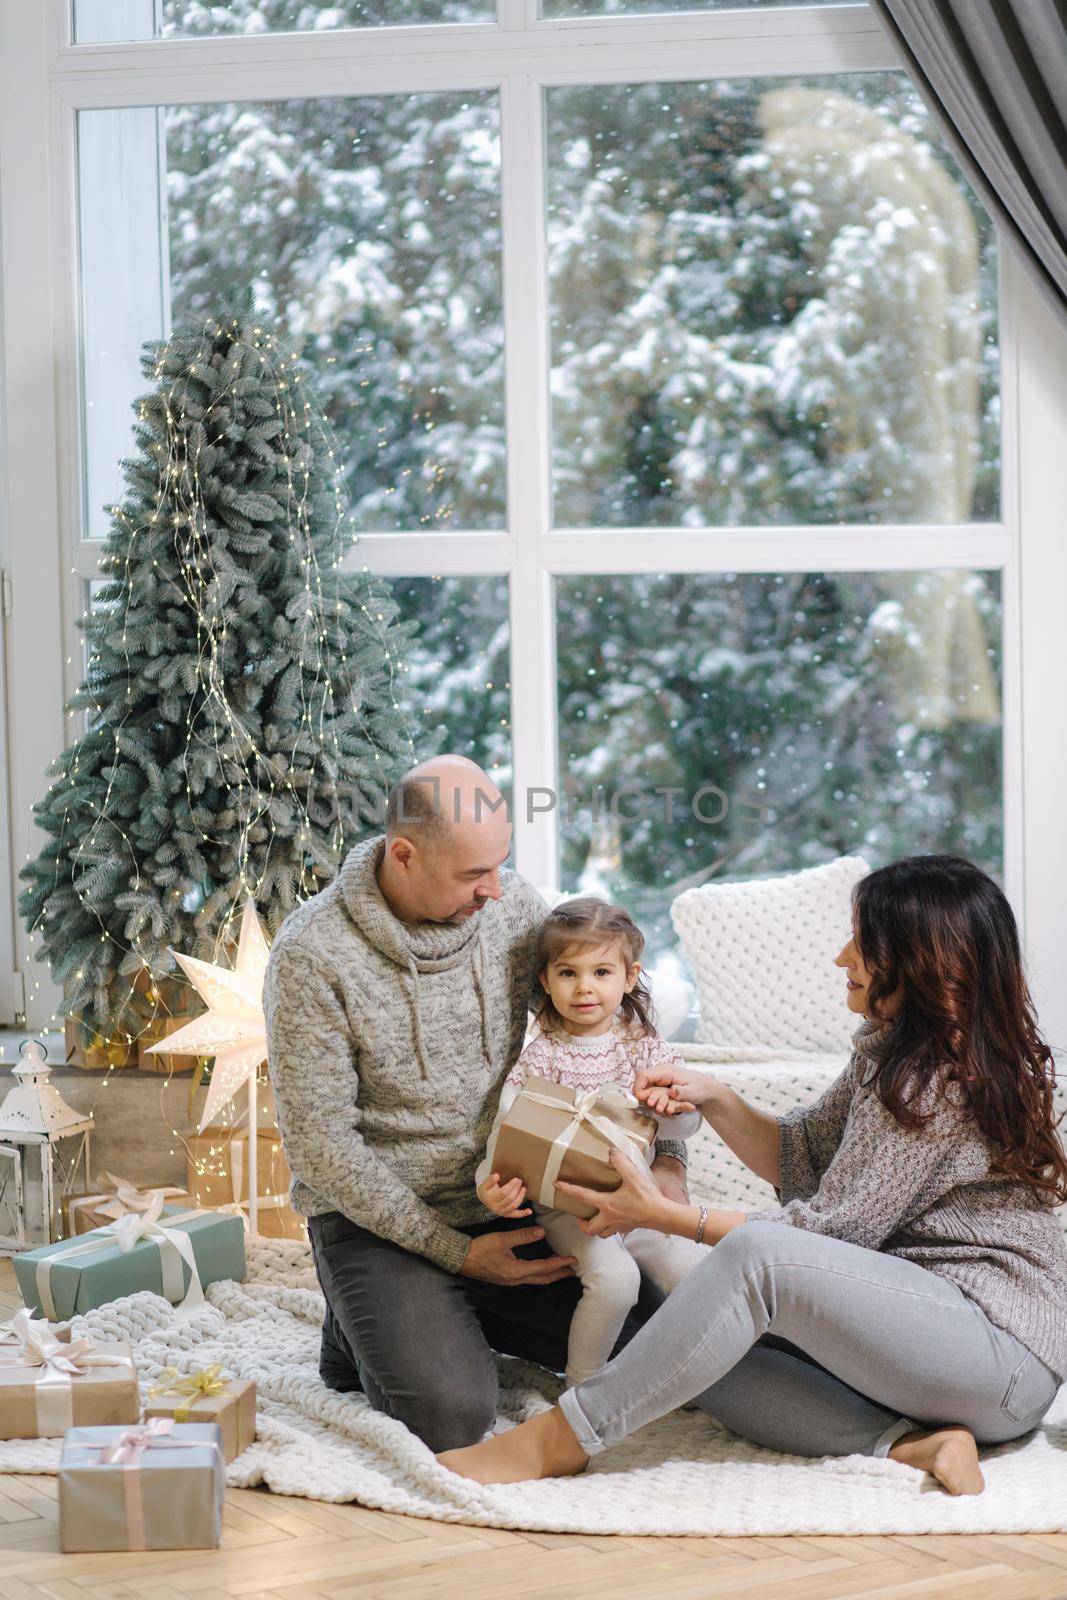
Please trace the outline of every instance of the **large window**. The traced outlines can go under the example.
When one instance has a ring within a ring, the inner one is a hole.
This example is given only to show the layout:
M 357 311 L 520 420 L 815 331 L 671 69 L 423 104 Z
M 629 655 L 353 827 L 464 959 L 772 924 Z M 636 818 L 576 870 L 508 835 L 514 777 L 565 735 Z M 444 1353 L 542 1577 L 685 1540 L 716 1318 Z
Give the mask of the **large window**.
M 72 421 L 61 442 L 70 482 L 71 566 L 77 584 L 91 582 L 128 445 L 141 345 L 253 288 L 262 315 L 308 362 L 341 447 L 358 541 L 349 560 L 387 576 L 416 635 L 402 677 L 422 756 L 448 747 L 475 756 L 513 796 L 516 865 L 537 884 L 618 895 L 643 922 L 652 964 L 676 961 L 668 904 L 687 883 L 800 868 L 851 851 L 878 863 L 910 850 L 960 850 L 1009 884 L 1021 858 L 1015 323 L 995 235 L 867 7 L 830 0 L 539 0 L 417 0 L 232 0 L 46 0 L 69 31 L 52 65 L 67 132 L 75 235 L 55 247 L 78 311 L 66 354 Z
M 548 242 L 551 279 L 555 522 L 567 526 L 689 526 L 846 523 L 954 523 L 998 517 L 999 418 L 995 232 L 943 150 L 915 91 L 900 74 L 867 73 L 821 78 L 758 78 L 550 89 L 548 101 Z
M 311 362 L 326 415 L 340 439 L 357 530 L 499 529 L 505 514 L 498 105 L 495 95 L 448 93 L 365 98 L 327 98 L 82 111 L 78 123 L 83 318 L 87 332 L 84 375 L 86 517 L 90 536 L 106 532 L 105 501 L 112 497 L 115 465 L 128 440 L 131 402 L 144 386 L 137 359 L 141 343 L 168 325 L 199 324 L 252 285 L 262 316 Z M 141 281 L 164 284 L 164 295 L 141 307 L 111 293 L 116 260 L 139 263 Z M 140 179 L 155 205 L 147 216 L 130 191 Z M 117 193 L 110 184 L 116 164 L 130 178 Z M 144 181 L 140 169 L 155 162 L 162 176 Z
M 403 618 L 417 624 L 416 641 L 404 664 L 403 690 L 416 724 L 414 738 L 421 760 L 444 751 L 458 752 L 478 762 L 489 774 L 506 779 L 512 771 L 509 600 L 507 577 L 436 577 L 392 577 L 393 590 Z
M 201 0 L 73 0 L 73 33 L 78 43 L 115 42 L 147 37 L 182 38 L 240 34 L 251 36 L 274 32 L 320 32 L 351 28 L 493 22 L 493 0 L 404 0 L 399 6 L 395 0 L 257 0 L 222 4 Z
M 545 85 L 545 162 L 537 217 L 546 284 L 551 456 L 548 531 L 570 529 L 578 571 L 556 576 L 542 624 L 546 657 L 554 634 L 556 768 L 532 776 L 552 791 L 558 882 L 626 897 L 645 919 L 653 959 L 670 948 L 669 899 L 693 877 L 785 870 L 853 849 L 878 862 L 909 848 L 959 848 L 1002 871 L 1002 784 L 998 574 L 955 569 L 812 573 L 798 537 L 795 570 L 731 575 L 693 568 L 619 574 L 580 542 L 612 529 L 701 530 L 714 568 L 718 528 L 849 526 L 860 549 L 868 525 L 959 525 L 998 518 L 1000 448 L 995 239 L 902 73 L 864 72 Z M 98 531 L 94 472 L 109 473 L 135 390 L 106 354 L 131 348 L 128 306 L 108 301 L 107 280 L 120 228 L 128 255 L 146 247 L 144 216 L 104 200 L 114 161 L 135 160 L 148 131 L 159 156 L 157 257 L 166 277 L 160 315 L 174 325 L 212 315 L 223 297 L 252 282 L 265 317 L 304 353 L 341 441 L 357 527 L 366 533 L 432 533 L 444 546 L 479 530 L 523 537 L 508 521 L 499 95 L 444 90 L 370 97 L 310 96 L 81 111 L 78 130 L 85 326 L 113 311 L 116 336 L 85 347 L 87 532 Z M 405 569 L 397 594 L 419 631 L 406 679 L 425 754 L 446 745 L 472 753 L 513 783 L 507 574 L 442 578 Z M 373 23 L 373 16 L 245 2 L 225 12 L 233 32 Z M 162 32 L 219 30 L 219 8 L 165 5 Z M 634 803 L 632 787 L 682 790 L 682 804 Z M 594 822 L 581 805 L 597 789 L 609 811 Z
M 844 854 L 860 854 L 874 865 L 916 851 L 957 851 L 999 877 L 1003 861 L 999 574 L 953 570 L 885 573 L 652 574 L 558 580 L 559 734 L 564 812 L 562 875 L 567 890 L 620 895 L 640 921 L 654 951 L 671 945 L 670 903 L 681 890 L 712 878 L 790 871 Z

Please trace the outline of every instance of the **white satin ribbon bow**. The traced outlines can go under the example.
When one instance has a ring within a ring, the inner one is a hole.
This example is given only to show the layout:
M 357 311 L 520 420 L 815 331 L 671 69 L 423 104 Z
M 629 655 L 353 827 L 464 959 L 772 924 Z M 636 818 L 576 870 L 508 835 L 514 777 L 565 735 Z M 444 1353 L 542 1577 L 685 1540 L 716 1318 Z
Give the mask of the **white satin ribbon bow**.
M 161 1258 L 163 1295 L 180 1309 L 203 1304 L 204 1296 L 192 1243 L 187 1233 L 180 1231 L 175 1225 L 205 1214 L 197 1208 L 168 1217 L 166 1226 L 159 1221 L 164 1205 L 163 1195 L 156 1194 L 145 1213 L 129 1213 L 78 1241 L 38 1261 L 35 1275 L 38 1294 L 42 1308 L 49 1319 L 57 1320 L 51 1288 L 51 1272 L 55 1264 L 66 1264 L 116 1242 L 125 1254 L 144 1238 L 157 1244 Z M 189 1289 L 184 1288 L 183 1260 L 190 1268 Z
M 554 1140 L 547 1157 L 537 1201 L 545 1208 L 555 1208 L 555 1189 L 565 1154 L 582 1126 L 588 1126 L 603 1138 L 609 1146 L 638 1161 L 644 1160 L 647 1146 L 639 1134 L 618 1127 L 606 1117 L 597 1114 L 593 1109 L 598 1102 L 619 1108 L 641 1109 L 640 1104 L 632 1094 L 617 1084 L 590 1090 L 576 1096 L 572 1109 L 558 1099 L 527 1088 L 521 1092 L 527 1101 L 569 1113 L 571 1119 Z
M 41 1437 L 60 1435 L 73 1425 L 72 1376 L 85 1376 L 92 1367 L 127 1366 L 133 1371 L 132 1361 L 122 1354 L 98 1349 L 90 1338 L 82 1337 L 64 1343 L 57 1339 L 45 1322 L 34 1318 L 28 1309 L 22 1309 L 11 1320 L 10 1325 L 20 1346 L 16 1360 L 17 1365 L 44 1369 L 35 1381 L 35 1401 L 38 1432 Z
M 188 1192 L 175 1187 L 160 1186 L 143 1190 L 124 1177 L 105 1171 L 99 1174 L 98 1181 L 112 1197 L 93 1207 L 96 1214 L 118 1220 L 130 1212 L 146 1213 L 158 1196 L 164 1200 L 182 1195 Z

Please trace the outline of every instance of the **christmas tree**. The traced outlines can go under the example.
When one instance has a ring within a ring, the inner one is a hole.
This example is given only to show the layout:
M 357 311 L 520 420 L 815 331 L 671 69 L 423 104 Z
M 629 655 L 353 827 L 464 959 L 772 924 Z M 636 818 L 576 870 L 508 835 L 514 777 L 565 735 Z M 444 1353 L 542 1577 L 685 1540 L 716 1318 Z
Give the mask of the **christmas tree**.
M 339 568 L 354 539 L 341 462 L 302 365 L 257 317 L 248 296 L 224 316 L 145 348 L 141 364 L 154 389 L 135 403 L 137 455 L 123 463 L 126 497 L 115 507 L 100 566 L 104 581 L 81 625 L 87 644 L 87 676 L 66 709 L 86 713 L 86 729 L 50 767 L 51 787 L 34 812 L 49 841 L 24 869 L 20 911 L 64 993 L 64 1010 L 104 1038 L 138 1036 L 157 1012 L 158 980 L 174 968 L 168 946 L 213 961 L 235 939 L 243 901 L 249 893 L 272 933 L 293 907 L 331 881 L 351 844 L 380 825 L 384 795 L 414 757 L 408 719 L 398 700 L 400 656 L 410 638 L 386 582 Z

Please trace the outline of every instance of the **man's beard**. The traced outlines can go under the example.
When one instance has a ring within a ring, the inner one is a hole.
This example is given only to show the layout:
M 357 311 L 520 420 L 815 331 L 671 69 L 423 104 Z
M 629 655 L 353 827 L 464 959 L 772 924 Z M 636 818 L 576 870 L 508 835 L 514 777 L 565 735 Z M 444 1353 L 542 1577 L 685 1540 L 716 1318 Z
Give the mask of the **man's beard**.
M 461 908 L 449 916 L 447 922 L 451 924 L 457 924 L 462 920 L 466 920 L 469 915 L 481 909 L 483 902 L 476 902 Z

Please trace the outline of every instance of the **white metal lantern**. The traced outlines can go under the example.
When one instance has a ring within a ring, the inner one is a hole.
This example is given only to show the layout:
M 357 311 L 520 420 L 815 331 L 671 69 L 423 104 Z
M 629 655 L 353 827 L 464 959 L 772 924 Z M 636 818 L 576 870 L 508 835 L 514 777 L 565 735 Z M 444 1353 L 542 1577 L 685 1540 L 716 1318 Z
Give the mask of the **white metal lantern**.
M 12 1069 L 16 1082 L 0 1106 L 0 1254 L 12 1254 L 34 1245 L 53 1242 L 60 1234 L 60 1196 L 87 1190 L 93 1117 L 71 1108 L 49 1081 L 50 1067 L 43 1044 L 37 1039 L 26 1039 L 20 1046 L 19 1058 Z M 40 1151 L 37 1161 L 29 1160 L 31 1146 Z

